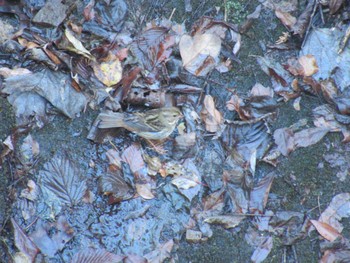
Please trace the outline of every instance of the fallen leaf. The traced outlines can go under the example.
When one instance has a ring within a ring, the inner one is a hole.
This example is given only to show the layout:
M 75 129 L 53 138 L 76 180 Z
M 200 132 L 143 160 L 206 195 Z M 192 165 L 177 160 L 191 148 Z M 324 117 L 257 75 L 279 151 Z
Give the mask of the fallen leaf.
M 25 124 L 34 116 L 40 119 L 46 119 L 47 106 L 46 105 L 48 101 L 55 107 L 69 118 L 73 118 L 85 108 L 87 101 L 87 97 L 83 94 L 75 91 L 71 86 L 70 77 L 62 73 L 45 70 L 44 71 L 35 73 L 28 75 L 28 74 L 6 78 L 5 88 L 1 91 L 9 95 L 7 98 L 14 108 L 16 113 L 17 121 L 21 124 Z
M 109 204 L 116 203 L 118 203 L 125 200 L 131 199 L 134 195 L 134 191 L 130 185 L 126 182 L 122 175 L 122 174 L 121 170 L 117 169 L 113 169 L 108 168 L 107 172 L 100 177 L 99 184 L 99 191 L 106 195 L 111 196 L 109 199 Z
M 285 26 L 289 29 L 290 29 L 296 24 L 297 20 L 296 18 L 289 13 L 287 12 L 282 11 L 278 9 L 274 11 L 276 12 L 275 13 L 276 17 L 280 19 L 284 26 Z
M 71 263 L 107 263 L 105 262 L 112 263 L 118 263 L 123 262 L 123 261 L 126 257 L 127 256 L 118 255 L 111 253 L 104 249 L 85 248 L 77 253 L 72 257 Z
M 237 216 L 223 215 L 220 215 L 216 216 L 212 216 L 205 219 L 204 222 L 211 224 L 217 224 L 221 225 L 225 228 L 227 229 L 236 227 L 241 221 L 245 219 L 244 215 L 242 216 Z
M 338 238 L 343 236 L 337 231 L 337 230 L 328 224 L 326 223 L 315 220 L 310 220 L 317 230 L 319 234 L 327 240 L 332 242 Z
M 135 185 L 137 193 L 143 198 L 147 200 L 155 198 L 154 194 L 152 193 L 151 186 L 150 184 L 140 184 L 136 183 Z
M 172 239 L 160 245 L 159 245 L 157 249 L 152 251 L 145 255 L 144 256 L 147 260 L 148 263 L 154 263 L 163 262 L 168 258 L 170 258 L 171 254 L 170 254 L 172 250 L 174 245 L 174 241 Z
M 343 226 L 340 221 L 343 218 L 348 218 L 350 214 L 350 193 L 342 193 L 333 197 L 332 201 L 331 202 L 327 208 L 323 211 L 318 221 L 327 224 L 336 230 L 340 233 L 342 232 L 343 228 Z
M 209 95 L 206 95 L 204 99 L 203 106 L 201 113 L 202 120 L 204 121 L 205 125 L 207 131 L 212 132 L 216 132 L 220 130 L 220 125 L 222 124 L 223 120 L 222 115 L 215 107 L 215 105 L 213 97 Z
M 86 183 L 79 168 L 67 157 L 62 157 L 57 155 L 44 165 L 44 169 L 39 172 L 39 180 L 41 183 L 41 187 L 42 191 L 47 193 L 49 197 L 52 195 L 57 198 L 51 201 L 55 202 L 60 202 L 69 206 L 73 206 L 79 203 L 83 197 L 85 193 L 86 189 Z
M 14 239 L 15 245 L 29 260 L 30 258 L 30 262 L 34 262 L 37 254 L 38 254 L 39 250 L 38 248 L 32 240 L 25 234 L 21 228 L 14 219 L 10 218 L 14 229 Z
M 311 145 L 315 144 L 321 140 L 329 131 L 330 130 L 326 128 L 322 128 L 317 127 L 313 128 L 305 129 L 304 130 L 294 133 L 294 139 L 295 147 L 307 147 Z
M 94 62 L 92 66 L 94 71 L 95 76 L 104 84 L 108 87 L 112 86 L 118 83 L 122 78 L 122 68 L 120 60 L 114 55 L 111 53 L 109 53 L 108 57 L 103 60 L 102 62 L 98 63 L 99 62 Z
M 311 76 L 318 72 L 319 70 L 315 57 L 313 55 L 307 54 L 308 55 L 300 56 L 298 60 L 301 65 L 303 69 L 303 76 Z
M 290 152 L 292 152 L 295 148 L 294 134 L 292 130 L 288 128 L 282 128 L 275 130 L 273 137 L 278 149 L 284 156 L 288 156 Z
M 66 37 L 68 40 L 73 46 L 72 48 L 68 46 L 67 49 L 79 54 L 80 54 L 92 60 L 96 60 L 95 59 L 91 54 L 83 45 L 74 35 L 72 31 L 68 28 L 66 28 L 64 32 Z
M 252 191 L 251 190 L 249 205 L 250 212 L 254 214 L 254 213 L 258 212 L 259 214 L 263 214 L 265 208 L 267 203 L 268 197 L 273 180 L 275 176 L 275 172 L 274 174 L 273 172 L 268 174 L 259 181 L 256 186 L 255 185 Z
M 50 257 L 54 257 L 57 252 L 62 250 L 69 241 L 73 238 L 74 234 L 74 230 L 69 224 L 65 216 L 60 216 L 55 223 L 48 222 L 44 222 L 39 220 L 34 231 L 30 236 L 33 241 L 38 247 L 42 253 Z
M 183 63 L 183 67 L 191 73 L 197 76 L 205 76 L 215 67 L 218 62 L 218 57 L 220 52 L 221 46 L 221 39 L 217 36 L 213 34 L 198 34 L 193 37 L 186 35 L 182 35 L 179 45 L 180 52 L 182 59 Z

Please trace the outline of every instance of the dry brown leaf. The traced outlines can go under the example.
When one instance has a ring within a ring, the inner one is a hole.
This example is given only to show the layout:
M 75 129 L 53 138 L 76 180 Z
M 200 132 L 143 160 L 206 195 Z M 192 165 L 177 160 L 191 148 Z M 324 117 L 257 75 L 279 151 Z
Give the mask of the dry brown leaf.
M 313 224 L 320 235 L 329 241 L 333 242 L 335 240 L 339 237 L 342 237 L 342 235 L 334 228 L 328 224 L 315 220 L 310 220 L 312 224 Z
M 193 37 L 186 35 L 182 36 L 179 44 L 180 52 L 182 59 L 184 68 L 194 75 L 199 76 L 204 76 L 214 68 L 218 61 L 218 57 L 220 52 L 221 46 L 221 39 L 217 36 L 213 34 L 198 34 Z
M 221 123 L 222 125 L 223 120 L 222 115 L 215 107 L 215 105 L 213 97 L 209 95 L 206 95 L 204 99 L 203 106 L 203 108 L 201 112 L 201 117 L 205 124 L 205 127 L 207 131 L 212 132 L 216 132 L 221 129 L 220 128 Z

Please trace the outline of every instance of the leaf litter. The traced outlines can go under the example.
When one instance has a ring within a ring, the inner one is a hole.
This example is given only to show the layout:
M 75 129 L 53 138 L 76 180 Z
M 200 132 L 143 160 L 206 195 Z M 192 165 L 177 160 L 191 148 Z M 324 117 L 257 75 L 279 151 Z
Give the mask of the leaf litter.
M 34 8 L 31 3 L 22 4 L 26 14 L 14 9 L 24 23 L 24 16 L 33 17 L 36 32 L 26 27 L 12 38 L 18 47 L 9 52 L 9 57 L 26 62 L 8 67 L 1 62 L 0 73 L 4 78 L 0 84 L 1 90 L 15 110 L 18 125 L 34 125 L 43 129 L 58 112 L 71 119 L 76 119 L 88 109 L 98 111 L 100 107 L 114 111 L 133 112 L 153 108 L 176 106 L 182 109 L 183 116 L 170 138 L 157 142 L 144 141 L 124 130 L 102 131 L 98 128 L 98 117 L 87 137 L 96 142 L 107 141 L 94 160 L 90 159 L 88 173 L 83 172 L 82 161 L 75 163 L 72 157 L 56 154 L 37 171 L 36 163 L 41 157 L 41 146 L 29 134 L 18 148 L 16 138 L 8 137 L 4 144 L 8 150 L 2 153 L 1 159 L 11 158 L 19 148 L 16 175 L 26 174 L 31 176 L 24 184 L 16 203 L 21 212 L 11 220 L 14 228 L 15 244 L 19 251 L 13 257 L 33 261 L 37 255 L 51 259 L 61 257 L 73 262 L 102 262 L 108 261 L 162 262 L 173 257 L 173 248 L 185 231 L 187 241 L 203 242 L 213 235 L 212 225 L 220 225 L 228 229 L 238 229 L 246 220 L 253 223 L 245 235 L 247 241 L 255 250 L 251 256 L 253 262 L 262 262 L 272 250 L 274 237 L 279 237 L 284 245 L 292 246 L 306 235 L 312 224 L 321 236 L 330 242 L 321 248 L 324 253 L 321 262 L 346 257 L 348 246 L 340 219 L 348 216 L 347 193 L 337 195 L 318 220 L 304 218 L 300 212 L 268 210 L 276 173 L 260 174 L 260 161 L 264 160 L 278 168 L 278 161 L 290 156 L 299 149 L 320 143 L 329 132 L 342 132 L 346 143 L 349 139 L 349 98 L 346 63 L 348 53 L 342 37 L 346 29 L 310 28 L 309 24 L 318 8 L 310 1 L 303 10 L 298 10 L 297 1 L 265 1 L 263 5 L 273 10 L 282 23 L 292 35 L 283 40 L 287 42 L 296 37 L 304 38 L 299 56 L 290 56 L 284 61 L 271 55 L 256 56 L 257 63 L 271 79 L 271 87 L 257 82 L 246 95 L 234 90 L 231 84 L 218 85 L 225 94 L 225 101 L 215 96 L 213 75 L 234 71 L 239 63 L 240 50 L 245 44 L 242 37 L 259 18 L 263 9 L 260 4 L 240 27 L 219 19 L 206 16 L 199 19 L 187 33 L 185 26 L 166 19 L 148 22 L 143 28 L 126 19 L 129 9 L 125 1 L 90 2 L 80 6 L 58 3 L 61 11 L 51 21 L 48 11 L 55 0 Z M 326 101 L 312 109 L 315 127 L 309 127 L 303 120 L 287 127 L 274 127 L 273 123 L 279 118 L 279 108 L 284 107 L 289 100 L 294 100 L 294 109 L 302 111 L 303 100 L 307 96 L 318 96 Z M 88 226 L 78 225 L 74 218 L 84 218 L 83 209 L 92 213 Z M 344 5 L 343 1 L 330 1 L 329 6 L 331 14 L 339 12 Z M 92 246 L 70 247 L 74 238 Z M 342 250 L 331 246 L 337 242 L 342 242 Z M 44 30 L 43 25 L 53 27 L 54 31 Z M 80 23 L 73 17 L 80 12 Z M 77 229 L 91 232 L 87 236 Z M 19 220 L 24 219 L 26 223 L 18 225 Z M 91 236 L 98 242 L 93 246 Z M 332 158 L 326 156 L 328 162 L 334 162 Z

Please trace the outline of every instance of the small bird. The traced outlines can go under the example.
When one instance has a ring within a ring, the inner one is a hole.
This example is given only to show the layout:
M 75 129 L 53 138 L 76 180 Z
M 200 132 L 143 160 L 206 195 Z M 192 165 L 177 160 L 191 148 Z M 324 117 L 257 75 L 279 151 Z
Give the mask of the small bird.
M 103 129 L 108 128 L 114 128 L 121 127 L 126 129 L 146 139 L 151 140 L 161 140 L 167 138 L 174 130 L 179 119 L 183 116 L 179 108 L 174 107 L 165 108 L 153 109 L 145 112 L 137 113 L 118 113 L 114 112 L 106 113 L 100 113 L 98 117 L 101 120 L 98 127 Z

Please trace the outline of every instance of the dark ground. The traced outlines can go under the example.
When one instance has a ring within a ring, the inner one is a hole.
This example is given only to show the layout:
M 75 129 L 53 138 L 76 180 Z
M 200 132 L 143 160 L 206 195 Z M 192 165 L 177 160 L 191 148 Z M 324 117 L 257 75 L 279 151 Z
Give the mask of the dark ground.
M 282 157 L 277 168 L 264 164 L 258 164 L 256 174 L 257 178 L 261 177 L 274 169 L 278 176 L 274 180 L 266 208 L 275 211 L 291 210 L 304 213 L 311 218 L 315 219 L 327 206 L 334 195 L 348 191 L 350 184 L 349 176 L 343 183 L 336 176 L 337 168 L 332 168 L 323 158 L 324 154 L 336 152 L 349 157 L 349 147 L 341 142 L 341 134 L 329 134 L 321 142 L 316 145 L 296 150 L 288 158 Z M 92 176 L 87 164 L 90 159 L 98 160 L 98 155 L 102 153 L 103 146 L 98 148 L 86 138 L 88 130 L 97 113 L 93 112 L 86 112 L 72 122 L 63 117 L 58 117 L 51 123 L 40 130 L 36 130 L 32 132 L 33 137 L 40 143 L 41 159 L 37 169 L 46 161 L 50 159 L 56 151 L 64 149 L 85 168 L 91 179 L 102 172 L 98 169 L 94 171 Z M 242 45 L 239 55 L 240 64 L 234 64 L 233 70 L 227 74 L 211 77 L 221 83 L 230 83 L 242 94 L 246 94 L 256 82 L 269 86 L 269 78 L 260 69 L 254 56 L 261 55 L 265 52 L 258 43 L 270 43 L 276 40 L 285 29 L 270 10 L 263 9 L 259 19 L 255 21 L 252 27 L 243 37 Z M 214 227 L 214 236 L 207 241 L 199 244 L 191 244 L 186 242 L 183 236 L 177 250 L 177 262 L 249 262 L 254 249 L 244 241 L 244 235 L 250 224 L 248 219 L 231 231 L 218 227 Z M 285 246 L 278 238 L 274 239 L 274 248 L 265 262 L 296 262 L 296 255 L 299 262 L 318 262 L 320 257 L 319 244 L 319 239 L 315 232 L 310 237 L 297 242 L 292 246 Z M 11 179 L 11 171 L 8 163 L 4 163 L 0 171 L 0 222 L 7 222 L 5 226 L 0 224 L 2 246 L 1 258 L 8 257 L 4 244 L 12 244 L 13 236 L 8 219 L 12 213 L 11 204 L 13 193 L 8 192 L 13 183 Z M 304 96 L 301 101 L 301 111 L 295 111 L 290 103 L 284 103 L 279 106 L 277 121 L 273 125 L 272 130 L 290 125 L 305 117 L 312 124 L 312 109 L 321 103 L 318 97 Z M 173 19 L 181 23 L 188 16 L 184 11 L 184 5 L 182 1 L 161 1 L 157 2 L 150 12 L 149 19 L 164 15 L 168 18 L 173 8 L 177 8 Z M 4 140 L 14 127 L 14 118 L 9 105 L 4 98 L 0 98 L 0 140 Z M 221 5 L 221 1 L 197 1 L 192 1 L 194 11 L 190 19 L 186 22 L 187 26 L 194 20 L 207 12 L 212 13 L 212 6 Z M 217 108 L 224 111 L 227 98 L 227 91 L 218 86 L 212 85 L 210 94 L 217 98 Z M 239 1 L 240 6 L 247 2 L 248 12 L 252 12 L 259 1 Z M 298 50 L 278 54 L 281 59 L 288 55 L 298 55 Z M 241 9 L 234 18 L 240 20 L 238 16 L 244 13 Z M 227 19 L 233 19 L 233 11 Z M 135 4 L 135 0 L 130 0 L 129 4 Z M 347 218 L 343 224 L 349 225 Z M 287 260 L 282 261 L 285 256 Z

